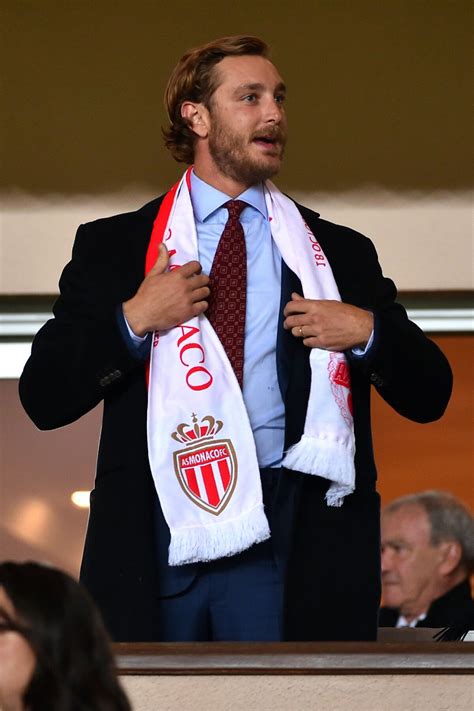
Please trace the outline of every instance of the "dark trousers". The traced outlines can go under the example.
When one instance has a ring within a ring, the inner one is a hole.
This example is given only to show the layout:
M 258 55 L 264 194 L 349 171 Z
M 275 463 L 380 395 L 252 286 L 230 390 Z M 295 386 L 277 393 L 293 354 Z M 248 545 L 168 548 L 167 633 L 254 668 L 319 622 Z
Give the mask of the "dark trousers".
M 272 538 L 237 555 L 198 565 L 196 574 L 188 587 L 180 593 L 159 599 L 159 611 L 162 624 L 161 635 L 162 641 L 278 641 L 282 639 L 282 597 L 283 579 L 282 572 L 275 559 Z M 262 469 L 261 474 L 265 510 L 271 526 L 272 502 L 279 469 Z

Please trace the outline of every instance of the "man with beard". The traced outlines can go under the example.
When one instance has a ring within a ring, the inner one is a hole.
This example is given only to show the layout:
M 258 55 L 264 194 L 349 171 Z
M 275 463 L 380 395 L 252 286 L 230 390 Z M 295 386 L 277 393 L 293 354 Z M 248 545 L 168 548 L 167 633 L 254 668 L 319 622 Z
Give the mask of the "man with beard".
M 219 39 L 184 55 L 170 77 L 165 98 L 171 125 L 163 134 L 174 159 L 193 165 L 169 192 L 137 211 L 80 227 L 71 260 L 63 272 L 55 314 L 37 336 L 20 384 L 22 403 L 38 427 L 49 428 L 70 423 L 104 400 L 104 417 L 81 577 L 103 612 L 108 627 L 116 640 L 375 639 L 379 598 L 379 512 L 369 426 L 370 382 L 401 413 L 421 423 L 442 416 L 451 392 L 451 372 L 443 354 L 407 318 L 402 307 L 394 303 L 395 285 L 383 277 L 371 242 L 351 230 L 330 224 L 282 194 L 268 179 L 280 170 L 286 137 L 285 86 L 261 39 L 238 36 Z

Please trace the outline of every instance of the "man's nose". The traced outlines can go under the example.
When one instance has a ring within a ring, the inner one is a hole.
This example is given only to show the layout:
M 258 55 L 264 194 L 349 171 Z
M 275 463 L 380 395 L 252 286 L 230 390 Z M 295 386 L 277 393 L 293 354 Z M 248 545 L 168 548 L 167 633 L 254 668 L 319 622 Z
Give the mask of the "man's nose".
M 279 124 L 281 121 L 284 114 L 283 107 L 276 99 L 272 97 L 266 102 L 265 107 L 265 120 L 270 123 Z
M 387 551 L 386 549 L 381 551 L 381 569 L 382 573 L 387 572 L 391 569 L 391 556 L 388 550 Z

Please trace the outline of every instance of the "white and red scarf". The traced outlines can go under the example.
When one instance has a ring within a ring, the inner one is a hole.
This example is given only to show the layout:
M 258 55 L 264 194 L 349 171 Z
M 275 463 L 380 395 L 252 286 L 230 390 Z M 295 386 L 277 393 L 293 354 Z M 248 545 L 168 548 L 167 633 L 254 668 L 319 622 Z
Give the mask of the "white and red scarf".
M 154 333 L 150 362 L 147 430 L 150 466 L 164 515 L 170 529 L 169 565 L 178 565 L 230 556 L 268 538 L 270 533 L 264 510 L 256 448 L 241 389 L 221 343 L 204 314 L 166 331 Z M 354 490 L 354 439 L 348 366 L 343 354 L 313 348 L 310 354 L 311 386 L 303 437 L 286 454 L 282 464 L 286 468 L 326 478 L 332 482 L 326 496 L 329 505 L 340 506 L 345 496 Z M 315 236 L 305 223 L 293 202 L 268 181 L 265 185 L 265 196 L 272 235 L 287 265 L 301 280 L 305 299 L 340 299 L 330 266 Z M 146 261 L 146 273 L 156 261 L 160 242 L 165 241 L 170 257 L 169 269 L 175 269 L 189 261 L 198 259 L 198 245 L 190 193 L 190 168 L 163 200 L 154 224 Z

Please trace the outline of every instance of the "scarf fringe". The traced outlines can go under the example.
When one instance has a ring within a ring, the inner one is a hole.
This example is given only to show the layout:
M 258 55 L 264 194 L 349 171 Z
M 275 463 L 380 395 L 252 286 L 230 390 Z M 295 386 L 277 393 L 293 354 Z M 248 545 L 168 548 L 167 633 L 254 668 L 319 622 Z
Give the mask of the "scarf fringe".
M 332 440 L 320 438 L 308 435 L 303 435 L 300 441 L 288 449 L 282 463 L 286 468 L 325 478 L 333 482 L 326 494 L 327 505 L 338 507 L 342 505 L 344 497 L 354 491 L 354 468 L 353 449 L 350 443 L 343 443 Z
M 344 498 L 354 492 L 354 487 L 350 486 L 342 486 L 333 482 L 326 493 L 325 498 L 328 506 L 333 507 L 341 507 L 344 502 Z
M 169 553 L 169 565 L 173 566 L 201 562 L 208 562 L 212 560 L 237 554 L 254 545 L 270 538 L 270 530 L 262 503 L 256 507 L 235 519 L 205 526 L 177 529 L 172 531 Z

